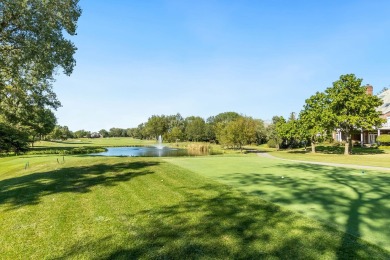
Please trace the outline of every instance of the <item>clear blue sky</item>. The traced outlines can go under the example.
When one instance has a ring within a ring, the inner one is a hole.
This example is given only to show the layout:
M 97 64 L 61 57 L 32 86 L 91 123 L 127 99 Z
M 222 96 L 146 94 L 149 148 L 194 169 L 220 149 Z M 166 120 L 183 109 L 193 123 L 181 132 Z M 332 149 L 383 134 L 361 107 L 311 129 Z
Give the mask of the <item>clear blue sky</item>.
M 192 1 L 172 0 L 117 0 L 113 1 L 97 0 L 81 0 L 80 5 L 83 11 L 78 23 L 78 35 L 71 38 L 78 48 L 76 55 L 77 64 L 71 77 L 59 75 L 54 85 L 54 89 L 63 105 L 56 113 L 59 124 L 66 125 L 73 131 L 81 129 L 96 131 L 113 127 L 129 128 L 146 121 L 152 115 L 169 115 L 179 113 L 184 117 L 193 115 L 205 118 L 223 112 L 232 111 L 269 121 L 274 115 L 288 116 L 292 112 L 298 112 L 302 109 L 305 99 L 329 86 L 343 74 L 352 73 L 363 80 L 363 84 L 373 84 L 375 94 L 384 87 L 390 86 L 390 1 L 328 0 L 311 1 L 245 0 L 196 0 Z

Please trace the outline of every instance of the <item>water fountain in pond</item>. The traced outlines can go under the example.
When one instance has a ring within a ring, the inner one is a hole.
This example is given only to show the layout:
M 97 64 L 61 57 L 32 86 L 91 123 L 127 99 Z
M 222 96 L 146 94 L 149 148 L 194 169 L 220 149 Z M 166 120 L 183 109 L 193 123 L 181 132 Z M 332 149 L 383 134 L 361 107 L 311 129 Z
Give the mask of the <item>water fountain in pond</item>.
M 158 137 L 158 142 L 156 146 L 154 146 L 158 149 L 163 149 L 164 147 L 162 144 L 162 137 L 160 134 Z

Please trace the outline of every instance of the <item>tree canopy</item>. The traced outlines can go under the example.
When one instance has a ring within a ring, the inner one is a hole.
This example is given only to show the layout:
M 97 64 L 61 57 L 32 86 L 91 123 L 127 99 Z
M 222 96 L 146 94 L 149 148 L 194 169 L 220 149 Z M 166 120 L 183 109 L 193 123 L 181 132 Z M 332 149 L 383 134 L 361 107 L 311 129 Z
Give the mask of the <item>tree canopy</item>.
M 312 153 L 315 153 L 315 147 L 317 143 L 323 140 L 329 132 L 333 130 L 330 126 L 331 118 L 331 112 L 329 109 L 329 101 L 324 92 L 318 92 L 306 100 L 303 110 L 299 113 L 299 130 L 300 136 L 304 139 L 309 139 L 311 144 L 312 149 Z
M 0 110 L 3 124 L 9 125 L 3 129 L 12 128 L 21 129 L 27 125 L 41 125 L 45 122 L 36 122 L 41 117 L 44 121 L 50 117 L 50 127 L 52 127 L 52 116 L 48 114 L 47 109 L 58 109 L 60 103 L 52 89 L 52 84 L 55 74 L 60 67 L 67 76 L 71 74 L 75 65 L 75 60 L 73 56 L 76 50 L 75 45 L 67 38 L 76 34 L 77 20 L 82 13 L 77 0 L 4 0 L 0 2 Z M 49 116 L 35 116 L 39 111 Z M 30 122 L 32 117 L 34 121 Z
M 347 138 L 345 146 L 345 154 L 352 154 L 352 133 L 357 130 L 360 131 L 363 129 L 370 129 L 381 126 L 385 121 L 380 117 L 380 112 L 375 109 L 382 104 L 382 100 L 376 96 L 366 94 L 366 87 L 361 85 L 362 79 L 357 78 L 354 74 L 340 75 L 339 80 L 333 82 L 333 86 L 326 89 L 325 93 L 328 99 L 330 112 L 329 116 L 330 124 L 335 129 L 339 129 Z

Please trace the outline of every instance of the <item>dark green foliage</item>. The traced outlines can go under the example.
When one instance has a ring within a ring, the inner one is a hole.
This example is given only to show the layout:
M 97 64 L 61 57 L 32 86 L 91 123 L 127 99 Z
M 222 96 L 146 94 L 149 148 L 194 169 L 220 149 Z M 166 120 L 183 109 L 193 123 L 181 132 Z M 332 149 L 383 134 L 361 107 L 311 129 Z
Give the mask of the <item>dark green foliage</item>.
M 86 154 L 99 153 L 107 151 L 106 148 L 100 147 L 73 147 L 67 148 L 61 147 L 63 148 L 55 148 L 37 149 L 31 150 L 27 153 L 31 155 L 44 154 L 54 154 L 65 155 Z
M 203 118 L 195 116 L 190 116 L 185 119 L 185 133 L 187 140 L 192 141 L 204 141 L 205 137 L 206 124 Z
M 26 151 L 28 148 L 28 142 L 27 144 L 28 137 L 27 133 L 19 130 L 18 129 L 4 123 L 0 123 L 0 153 L 4 153 L 13 152 L 17 154 Z

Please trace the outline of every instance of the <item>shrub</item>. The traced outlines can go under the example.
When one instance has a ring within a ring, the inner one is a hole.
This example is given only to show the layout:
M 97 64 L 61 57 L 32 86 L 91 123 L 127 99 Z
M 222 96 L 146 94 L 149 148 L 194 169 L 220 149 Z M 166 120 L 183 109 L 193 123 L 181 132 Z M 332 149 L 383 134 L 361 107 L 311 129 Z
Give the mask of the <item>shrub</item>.
M 277 148 L 277 144 L 275 140 L 271 139 L 267 142 L 268 147 L 271 148 Z
M 384 135 L 381 135 L 377 137 L 377 141 L 382 145 L 390 145 L 390 135 L 386 134 L 382 134 Z

